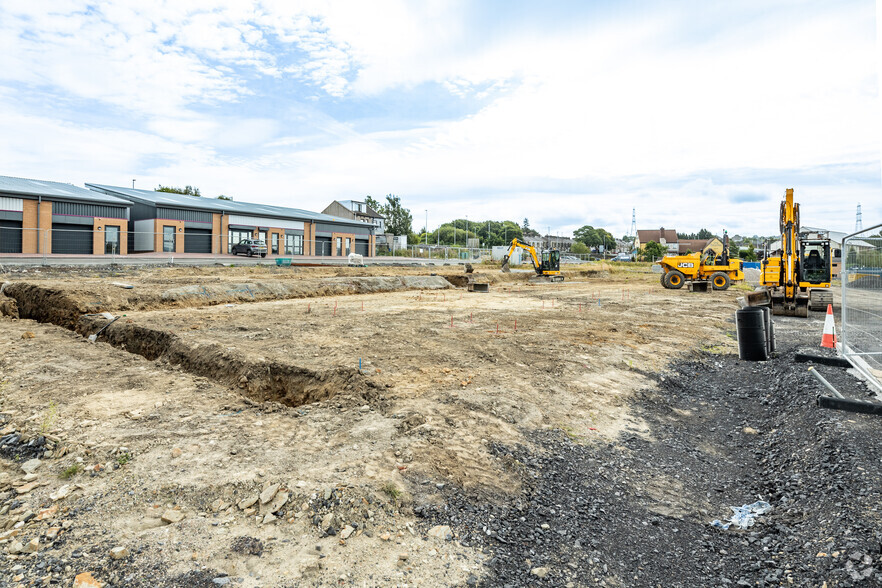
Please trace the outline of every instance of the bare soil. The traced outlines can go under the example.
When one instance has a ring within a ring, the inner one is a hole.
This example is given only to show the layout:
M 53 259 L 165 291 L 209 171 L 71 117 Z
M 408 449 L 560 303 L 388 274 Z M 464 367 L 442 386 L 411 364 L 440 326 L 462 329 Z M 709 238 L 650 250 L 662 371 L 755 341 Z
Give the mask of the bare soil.
M 601 266 L 579 266 L 562 284 L 530 283 L 528 273 L 479 272 L 472 279 L 492 284 L 488 294 L 465 292 L 461 268 L 173 268 L 106 274 L 52 272 L 7 276 L 4 289 L 22 318 L 0 317 L 0 506 L 0 544 L 9 565 L 0 568 L 0 586 L 46 580 L 68 584 L 83 571 L 114 586 L 203 586 L 386 585 L 439 586 L 557 584 L 526 567 L 520 574 L 499 573 L 498 544 L 474 540 L 474 527 L 457 521 L 475 505 L 512 505 L 536 490 L 518 457 L 546 451 L 548 436 L 579 447 L 618 447 L 625 438 L 658 445 L 657 412 L 645 411 L 646 389 L 655 389 L 668 365 L 702 351 L 710 357 L 738 355 L 730 323 L 741 289 L 696 294 L 662 289 L 656 275 Z M 640 479 L 642 495 L 659 516 L 689 517 L 713 503 L 680 490 L 675 476 Z M 28 441 L 47 439 L 42 464 L 26 479 L 22 470 Z M 612 585 L 629 585 L 629 569 L 606 569 L 601 575 Z M 101 311 L 120 317 L 92 345 L 86 338 L 108 323 Z M 428 535 L 434 524 L 452 526 L 450 538 Z M 697 450 L 711 457 L 722 451 L 710 439 Z M 50 496 L 65 485 L 73 493 L 56 501 Z M 126 547 L 127 555 L 110 558 L 113 547 Z

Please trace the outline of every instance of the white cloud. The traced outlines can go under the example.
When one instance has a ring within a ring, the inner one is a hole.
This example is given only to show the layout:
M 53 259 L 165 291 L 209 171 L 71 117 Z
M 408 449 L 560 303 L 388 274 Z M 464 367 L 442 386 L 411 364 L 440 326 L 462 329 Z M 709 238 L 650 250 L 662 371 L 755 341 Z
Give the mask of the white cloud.
M 333 198 L 399 192 L 414 209 L 431 208 L 430 217 L 507 215 L 569 228 L 606 219 L 626 231 L 634 205 L 642 222 L 665 225 L 672 216 L 693 228 L 717 223 L 774 228 L 774 210 L 765 216 L 763 204 L 735 206 L 729 197 L 743 193 L 767 193 L 775 203 L 791 178 L 821 166 L 878 160 L 880 119 L 870 2 L 805 6 L 783 3 L 726 5 L 727 14 L 708 14 L 695 21 L 686 7 L 663 3 L 636 15 L 619 12 L 599 20 L 574 21 L 551 31 L 524 19 L 491 36 L 467 18 L 469 3 L 437 1 L 323 2 L 108 2 L 89 9 L 78 3 L 0 2 L 0 132 L 29 140 L 0 146 L 0 159 L 11 167 L 0 173 L 45 175 L 46 161 L 60 162 L 53 170 L 73 170 L 70 181 L 111 182 L 118 174 L 159 182 L 197 185 L 206 193 L 320 209 Z M 824 218 L 853 219 L 853 199 L 863 201 L 865 217 L 882 216 L 878 187 L 861 182 L 797 186 L 808 211 L 824 211 Z M 357 118 L 369 115 L 359 109 L 394 92 L 411 112 L 406 124 L 389 118 L 381 129 L 362 134 L 345 116 L 327 114 L 326 104 L 342 105 Z M 421 104 L 407 101 L 410 90 L 426 83 L 459 106 L 480 100 L 486 106 L 454 121 L 420 117 Z M 92 126 L 20 102 L 13 87 L 61 101 L 82 101 L 91 106 Z M 782 170 L 779 180 L 712 181 L 716 170 Z M 293 94 L 268 96 L 263 77 L 273 78 Z M 273 111 L 254 110 L 253 99 L 273 99 Z M 296 95 L 292 78 L 314 89 Z M 536 188 L 565 184 L 567 189 Z

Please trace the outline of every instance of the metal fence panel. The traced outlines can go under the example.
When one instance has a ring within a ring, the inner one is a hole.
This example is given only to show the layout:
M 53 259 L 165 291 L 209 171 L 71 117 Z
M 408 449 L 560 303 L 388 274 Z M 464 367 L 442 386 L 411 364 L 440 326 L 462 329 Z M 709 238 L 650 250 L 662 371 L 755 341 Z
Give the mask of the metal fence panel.
M 842 286 L 842 310 L 840 342 L 842 353 L 869 381 L 882 391 L 882 224 L 848 236 L 843 241 L 843 270 L 840 275 Z

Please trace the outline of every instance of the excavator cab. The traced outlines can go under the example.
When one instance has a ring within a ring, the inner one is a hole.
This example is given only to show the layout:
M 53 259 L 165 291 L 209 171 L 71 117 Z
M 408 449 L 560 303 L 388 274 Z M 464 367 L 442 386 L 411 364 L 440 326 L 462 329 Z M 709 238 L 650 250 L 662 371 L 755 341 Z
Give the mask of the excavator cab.
M 549 272 L 559 272 L 560 268 L 560 254 L 559 250 L 545 250 L 541 252 L 540 270 L 542 273 Z
M 800 261 L 799 276 L 800 285 L 806 284 L 816 286 L 828 287 L 831 280 L 830 240 L 800 240 Z

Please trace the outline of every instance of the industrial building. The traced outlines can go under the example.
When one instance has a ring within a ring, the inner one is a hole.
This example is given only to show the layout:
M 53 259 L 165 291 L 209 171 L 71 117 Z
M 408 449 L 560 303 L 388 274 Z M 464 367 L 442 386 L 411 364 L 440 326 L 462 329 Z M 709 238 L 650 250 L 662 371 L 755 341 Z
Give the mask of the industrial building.
M 51 254 L 127 254 L 130 201 L 59 182 L 0 176 L 0 253 Z
M 130 252 L 229 253 L 231 247 L 244 239 L 257 238 L 265 241 L 270 255 L 295 255 L 345 256 L 352 252 L 371 257 L 375 254 L 374 226 L 357 220 L 298 209 L 98 184 L 86 183 L 94 193 L 126 200 L 132 205 L 128 224 Z

